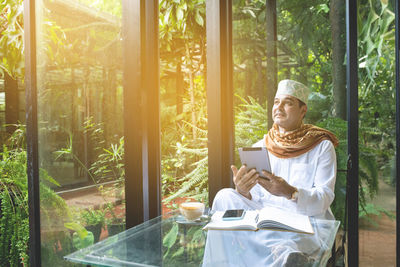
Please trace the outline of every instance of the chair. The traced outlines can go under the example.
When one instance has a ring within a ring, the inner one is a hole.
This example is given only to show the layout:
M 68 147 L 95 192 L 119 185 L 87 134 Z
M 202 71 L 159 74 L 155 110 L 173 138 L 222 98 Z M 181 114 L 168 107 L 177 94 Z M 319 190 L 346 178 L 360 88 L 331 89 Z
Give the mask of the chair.
M 339 229 L 334 242 L 331 253 L 331 257 L 329 259 L 327 263 L 327 267 L 346 266 L 347 266 L 346 260 L 347 250 L 347 243 L 344 241 L 346 240 L 345 235 L 345 230 L 341 229 Z M 340 257 L 343 257 L 343 261 L 338 262 L 338 260 L 342 258 Z
M 347 169 L 342 170 L 338 170 L 338 172 L 341 172 L 346 173 L 346 190 L 345 201 L 345 212 L 344 217 L 343 228 L 339 228 L 332 248 L 331 255 L 331 256 L 327 263 L 327 267 L 345 266 L 347 267 L 348 265 L 346 261 L 347 259 L 347 218 L 348 214 L 347 209 L 347 172 L 349 165 L 349 160 L 348 158 L 347 165 Z M 343 257 L 343 261 L 339 262 L 337 261 L 342 257 Z

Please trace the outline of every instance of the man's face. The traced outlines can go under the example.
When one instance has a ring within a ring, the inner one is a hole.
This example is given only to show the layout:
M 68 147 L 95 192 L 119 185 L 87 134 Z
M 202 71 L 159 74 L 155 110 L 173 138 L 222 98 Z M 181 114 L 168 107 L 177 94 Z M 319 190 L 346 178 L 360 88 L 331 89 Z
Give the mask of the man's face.
M 305 115 L 307 110 L 307 106 L 305 105 L 300 106 L 300 102 L 297 98 L 287 95 L 277 95 L 274 100 L 274 105 L 272 110 L 272 114 L 274 122 L 279 126 L 280 131 L 286 132 L 287 131 L 291 131 L 296 129 L 301 126 L 302 120 Z

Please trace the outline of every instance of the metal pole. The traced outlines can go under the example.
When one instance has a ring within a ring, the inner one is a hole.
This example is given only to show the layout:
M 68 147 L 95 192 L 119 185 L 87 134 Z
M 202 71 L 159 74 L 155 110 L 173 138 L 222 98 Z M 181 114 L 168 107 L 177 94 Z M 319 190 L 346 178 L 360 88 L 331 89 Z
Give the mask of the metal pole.
M 396 155 L 396 215 L 396 234 L 397 232 L 396 239 L 396 252 L 400 247 L 400 235 L 397 233 L 400 233 L 400 197 L 399 199 L 400 191 L 400 178 L 399 180 L 400 174 L 400 76 L 399 78 L 400 70 L 400 61 L 399 57 L 400 55 L 399 51 L 400 47 L 400 28 L 399 11 L 400 5 L 399 0 L 395 0 L 395 43 L 396 71 L 395 76 L 396 82 L 395 87 L 396 85 Z M 396 257 L 396 266 L 400 266 L 400 258 L 398 254 Z
M 209 204 L 211 205 L 215 194 L 222 188 L 232 186 L 232 182 L 230 166 L 233 162 L 234 133 L 233 120 L 233 100 L 232 77 L 233 68 L 232 59 L 232 0 L 206 0 L 207 60 L 207 98 L 208 120 L 208 142 Z
M 123 45 L 124 61 L 123 65 L 124 79 L 124 110 L 125 186 L 126 208 L 126 228 L 132 227 L 161 214 L 161 210 L 160 137 L 159 102 L 159 73 L 158 32 L 158 1 L 132 0 L 123 0 Z
M 347 238 L 348 256 L 347 260 L 348 266 L 358 266 L 359 258 L 359 245 L 358 222 L 358 202 L 359 198 L 358 193 L 358 174 L 359 170 L 358 161 L 358 70 L 357 47 L 357 0 L 346 0 L 346 36 L 347 58 L 347 67 L 346 71 L 347 81 L 347 120 L 348 126 L 347 133 L 349 159 L 347 181 L 347 202 L 346 204 L 348 208 L 348 229 Z
M 41 266 L 41 247 L 40 224 L 40 206 L 39 175 L 38 152 L 38 137 L 37 114 L 37 94 L 36 59 L 36 37 L 35 4 L 35 0 L 24 0 L 24 27 L 25 49 L 25 75 L 26 97 L 26 129 L 27 151 L 27 167 L 28 189 L 29 223 L 30 230 L 29 243 L 29 254 L 30 266 Z

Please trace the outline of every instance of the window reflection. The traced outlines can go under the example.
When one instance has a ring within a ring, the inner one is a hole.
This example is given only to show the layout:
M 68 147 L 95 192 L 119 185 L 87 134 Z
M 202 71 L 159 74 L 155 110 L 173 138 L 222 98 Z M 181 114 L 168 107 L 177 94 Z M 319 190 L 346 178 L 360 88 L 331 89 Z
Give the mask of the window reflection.
M 380 2 L 363 2 L 359 7 L 358 20 L 362 26 L 359 30 L 359 42 L 358 46 L 359 62 L 359 114 L 360 136 L 359 140 L 360 160 L 360 181 L 362 188 L 359 192 L 360 203 L 359 214 L 359 259 L 360 265 L 381 266 L 396 266 L 396 199 L 395 148 L 396 144 L 395 115 L 396 110 L 395 87 L 395 25 L 394 2 L 388 1 Z
M 45 266 L 65 265 L 62 256 L 115 233 L 113 224 L 118 224 L 116 232 L 124 229 L 125 206 L 124 201 L 124 145 L 122 115 L 122 62 L 121 39 L 121 1 L 76 1 L 46 0 L 37 4 L 37 60 L 38 94 L 39 157 L 41 186 L 42 260 Z

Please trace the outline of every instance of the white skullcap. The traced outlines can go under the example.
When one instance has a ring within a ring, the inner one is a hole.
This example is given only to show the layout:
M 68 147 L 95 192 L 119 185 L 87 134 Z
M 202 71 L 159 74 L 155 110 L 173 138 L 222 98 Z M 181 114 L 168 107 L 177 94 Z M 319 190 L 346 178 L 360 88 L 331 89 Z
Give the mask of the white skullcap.
M 279 95 L 289 95 L 294 97 L 305 103 L 307 105 L 308 101 L 308 97 L 310 92 L 308 88 L 303 84 L 299 82 L 292 80 L 290 80 L 286 79 L 279 82 L 278 87 L 276 94 L 276 96 Z

